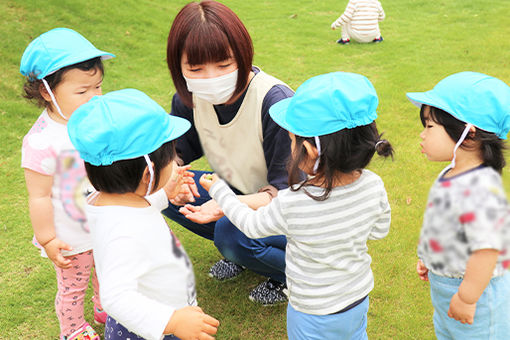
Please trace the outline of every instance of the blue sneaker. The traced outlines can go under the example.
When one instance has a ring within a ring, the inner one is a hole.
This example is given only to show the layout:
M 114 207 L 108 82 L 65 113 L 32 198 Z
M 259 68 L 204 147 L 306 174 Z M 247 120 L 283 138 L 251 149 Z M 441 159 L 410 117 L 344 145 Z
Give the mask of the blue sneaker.
M 382 36 L 378 37 L 380 38 L 376 38 L 372 41 L 375 43 L 378 43 L 383 41 L 384 40 Z
M 342 38 L 336 41 L 337 43 L 345 45 L 350 43 L 350 39 L 344 40 Z

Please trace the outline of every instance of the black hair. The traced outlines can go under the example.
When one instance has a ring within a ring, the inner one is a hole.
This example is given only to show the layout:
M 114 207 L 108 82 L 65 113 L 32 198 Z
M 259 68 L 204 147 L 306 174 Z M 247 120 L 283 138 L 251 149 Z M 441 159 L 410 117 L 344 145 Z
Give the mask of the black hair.
M 476 128 L 474 133 L 467 133 L 465 140 L 472 140 L 480 143 L 480 150 L 484 165 L 491 167 L 499 173 L 501 174 L 506 162 L 504 156 L 504 151 L 506 147 L 502 139 L 501 139 L 494 133 L 489 132 Z M 466 126 L 466 123 L 459 120 L 447 112 L 436 107 L 426 105 L 422 105 L 420 111 L 420 118 L 423 126 L 426 127 L 426 118 L 430 119 L 437 124 L 442 125 L 449 136 L 455 143 L 459 140 Z M 425 109 L 429 106 L 429 117 L 425 117 Z M 460 147 L 467 150 L 470 147 L 462 143 Z
M 89 180 L 96 190 L 108 193 L 115 193 L 119 194 L 135 192 L 141 182 L 144 171 L 147 166 L 146 159 L 142 156 L 137 158 L 117 161 L 107 166 L 95 166 L 85 161 L 85 167 Z M 148 155 L 150 159 L 154 164 L 154 184 L 153 188 L 157 187 L 159 183 L 161 170 L 173 160 L 176 154 L 174 141 L 169 141 L 153 152 Z
M 84 71 L 95 70 L 101 72 L 104 76 L 104 69 L 101 57 L 97 57 L 82 62 L 64 67 L 49 75 L 44 78 L 52 91 L 61 82 L 66 72 L 73 69 L 78 69 Z M 39 107 L 46 107 L 51 104 L 44 99 L 41 94 L 41 88 L 43 85 L 42 80 L 36 78 L 36 74 L 30 74 L 23 86 L 23 97 L 29 100 L 34 100 Z
M 314 196 L 305 190 L 308 196 L 316 200 L 321 201 L 327 199 L 333 187 L 334 182 L 339 172 L 346 174 L 356 171 L 360 171 L 369 164 L 375 152 L 384 157 L 393 157 L 394 150 L 390 143 L 385 139 L 381 139 L 382 135 L 378 132 L 375 121 L 370 124 L 361 126 L 350 129 L 345 129 L 326 135 L 320 136 L 321 152 L 319 159 L 319 165 L 313 181 L 321 181 L 325 188 L 324 193 L 320 196 Z M 306 141 L 315 146 L 315 141 L 313 137 L 307 137 L 295 136 L 296 142 L 294 151 L 288 165 L 289 176 L 288 178 L 290 189 L 295 192 L 310 182 L 308 178 L 302 181 L 303 177 L 299 166 L 307 161 L 308 154 L 303 144 Z

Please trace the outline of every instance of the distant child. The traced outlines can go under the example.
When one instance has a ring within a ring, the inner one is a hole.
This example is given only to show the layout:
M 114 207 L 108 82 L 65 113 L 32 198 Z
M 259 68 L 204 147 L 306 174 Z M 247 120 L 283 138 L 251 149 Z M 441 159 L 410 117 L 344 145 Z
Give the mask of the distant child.
M 425 128 L 420 135 L 422 151 L 430 161 L 451 162 L 439 175 L 430 191 L 418 248 L 417 272 L 422 280 L 430 281 L 432 302 L 435 311 L 433 318 L 437 339 L 508 339 L 510 332 L 510 274 L 507 269 L 510 264 L 509 215 L 508 206 L 500 175 L 505 164 L 503 152 L 505 148 L 503 141 L 506 137 L 510 128 L 510 87 L 500 80 L 480 73 L 463 72 L 449 76 L 441 81 L 430 91 L 419 93 L 407 93 L 408 98 L 420 108 L 420 119 Z
M 104 73 L 102 59 L 114 58 L 112 54 L 98 50 L 87 40 L 77 32 L 66 28 L 56 28 L 45 33 L 33 40 L 25 50 L 21 60 L 20 71 L 27 79 L 24 88 L 24 96 L 45 108 L 23 141 L 21 165 L 24 170 L 29 199 L 29 211 L 37 245 L 41 248 L 42 256 L 48 257 L 53 261 L 57 275 L 58 290 L 55 301 L 55 306 L 60 325 L 60 339 L 100 339 L 84 318 L 84 299 L 90 275 L 94 266 L 92 250 L 92 243 L 84 213 L 85 198 L 89 185 L 82 160 L 70 141 L 67 132 L 67 121 L 74 111 L 92 97 L 100 94 Z M 95 271 L 92 278 L 94 290 L 94 318 L 97 323 L 104 323 L 107 315 L 102 311 Z
M 385 13 L 380 2 L 377 0 L 349 0 L 348 4 L 345 11 L 338 19 L 331 24 L 331 28 L 334 30 L 341 26 L 342 30 L 341 38 L 336 42 L 342 44 L 349 44 L 351 38 L 356 41 L 362 43 L 374 42 L 377 43 L 383 41 L 379 27 L 379 22 L 385 19 Z
M 168 199 L 176 196 L 183 184 L 187 183 L 182 171 L 173 171 L 175 154 L 175 140 L 189 129 L 190 123 L 186 120 L 168 115 L 165 110 L 142 92 L 131 89 L 126 89 L 93 98 L 74 113 L 68 124 L 70 138 L 84 160 L 87 174 L 93 186 L 98 192 L 91 197 L 87 210 L 93 240 L 94 256 L 101 289 L 102 302 L 108 317 L 105 328 L 105 339 L 161 339 L 164 334 L 166 339 L 213 339 L 211 335 L 216 333 L 219 322 L 206 314 L 197 306 L 194 275 L 190 260 L 176 237 L 172 233 L 160 211 L 168 206 Z
M 299 87 L 294 97 L 282 100 L 270 108 L 270 114 L 274 121 L 288 131 L 291 139 L 291 158 L 289 164 L 289 188 L 283 190 L 266 206 L 253 210 L 239 201 L 225 182 L 216 175 L 209 179 L 203 175 L 200 182 L 221 206 L 225 213 L 241 231 L 252 239 L 274 235 L 286 235 L 288 240 L 286 252 L 286 272 L 289 301 L 287 312 L 287 330 L 289 339 L 367 339 L 367 314 L 369 303 L 368 294 L 373 289 L 374 281 L 370 266 L 371 258 L 367 251 L 367 240 L 384 238 L 390 230 L 390 208 L 383 182 L 376 174 L 366 169 L 375 152 L 386 157 L 392 155 L 393 150 L 389 142 L 380 138 L 375 122 L 378 99 L 374 88 L 367 78 L 357 74 L 337 72 L 313 77 Z M 302 171 L 309 176 L 303 181 Z

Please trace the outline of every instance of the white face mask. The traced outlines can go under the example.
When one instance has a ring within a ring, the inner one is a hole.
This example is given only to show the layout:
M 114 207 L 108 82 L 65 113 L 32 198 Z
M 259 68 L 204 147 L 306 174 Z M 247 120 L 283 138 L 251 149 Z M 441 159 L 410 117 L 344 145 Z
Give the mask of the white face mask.
M 196 79 L 184 77 L 186 81 L 188 90 L 198 97 L 214 105 L 223 104 L 231 98 L 235 90 L 237 82 L 238 70 L 236 70 L 228 74 L 214 78 L 198 78 Z

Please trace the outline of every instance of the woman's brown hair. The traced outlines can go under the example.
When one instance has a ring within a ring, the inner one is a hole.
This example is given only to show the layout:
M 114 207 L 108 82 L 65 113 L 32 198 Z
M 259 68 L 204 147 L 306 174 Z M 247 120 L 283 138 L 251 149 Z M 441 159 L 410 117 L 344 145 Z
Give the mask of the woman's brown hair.
M 188 91 L 186 83 L 182 73 L 181 62 L 182 54 L 186 54 L 189 65 L 196 65 L 224 61 L 232 56 L 238 64 L 238 77 L 236 87 L 232 97 L 235 97 L 244 91 L 248 82 L 249 75 L 251 71 L 253 58 L 253 46 L 251 38 L 245 26 L 233 11 L 224 5 L 215 1 L 206 0 L 199 2 L 192 2 L 183 7 L 175 18 L 169 33 L 167 45 L 167 62 L 176 90 L 185 105 L 192 107 L 192 93 Z

